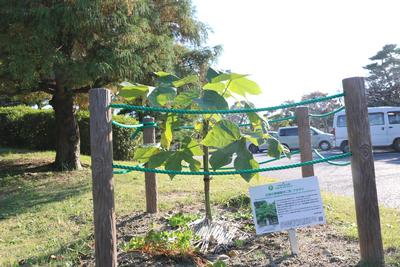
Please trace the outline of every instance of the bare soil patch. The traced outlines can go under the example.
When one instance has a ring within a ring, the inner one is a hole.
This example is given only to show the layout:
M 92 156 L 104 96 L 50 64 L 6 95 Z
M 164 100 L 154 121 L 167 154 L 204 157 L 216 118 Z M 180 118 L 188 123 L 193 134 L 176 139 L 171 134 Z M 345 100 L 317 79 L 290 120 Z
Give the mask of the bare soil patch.
M 287 232 L 274 233 L 256 237 L 251 218 L 237 214 L 237 209 L 224 207 L 217 210 L 217 219 L 226 221 L 226 223 L 239 224 L 242 231 L 249 233 L 249 238 L 244 242 L 237 243 L 216 252 L 208 252 L 204 254 L 199 253 L 195 258 L 182 256 L 150 255 L 139 251 L 127 253 L 121 250 L 121 244 L 128 242 L 133 236 L 143 236 L 150 230 L 172 230 L 166 221 L 172 212 L 165 212 L 154 215 L 136 213 L 120 218 L 117 222 L 119 251 L 118 260 L 119 266 L 197 266 L 216 261 L 223 260 L 227 266 L 312 266 L 359 266 L 359 250 L 357 241 L 345 237 L 336 231 L 332 225 L 322 225 L 297 230 L 300 255 L 291 255 Z M 199 207 L 185 207 L 174 212 L 186 212 L 195 210 Z M 93 258 L 84 261 L 86 266 L 93 266 Z

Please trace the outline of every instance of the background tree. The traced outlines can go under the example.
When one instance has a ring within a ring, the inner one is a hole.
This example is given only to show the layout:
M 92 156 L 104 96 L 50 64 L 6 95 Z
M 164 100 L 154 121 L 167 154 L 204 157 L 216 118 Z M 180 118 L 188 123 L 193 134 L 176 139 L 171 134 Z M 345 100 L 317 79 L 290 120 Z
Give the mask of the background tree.
M 148 74 L 158 69 L 172 70 L 179 54 L 177 47 L 198 47 L 206 39 L 207 28 L 194 17 L 194 10 L 190 0 L 176 1 L 170 0 L 150 1 L 132 0 L 88 1 L 84 0 L 70 1 L 12 1 L 0 0 L 0 91 L 2 95 L 20 95 L 42 91 L 51 95 L 50 103 L 55 111 L 57 139 L 55 166 L 62 169 L 80 169 L 80 142 L 78 125 L 75 117 L 76 107 L 73 96 L 87 93 L 90 88 L 106 86 L 127 79 L 131 79 L 140 82 L 148 82 L 154 78 Z M 189 48 L 185 52 L 191 52 Z
M 295 113 L 295 108 L 285 108 L 287 109 L 282 109 L 277 112 L 275 111 L 271 112 L 267 112 L 264 116 L 267 120 L 271 120 L 284 118 L 286 117 L 293 116 Z M 291 126 L 295 123 L 291 120 L 287 120 L 279 122 L 273 123 L 270 124 L 271 130 L 278 130 L 279 127 L 284 127 Z M 292 104 L 296 102 L 293 100 L 287 100 L 282 103 L 283 104 Z
M 394 44 L 388 44 L 383 47 L 378 53 L 369 59 L 374 62 L 364 67 L 364 68 L 369 71 L 369 75 L 366 80 L 368 85 L 367 88 L 368 104 L 371 106 L 400 106 L 400 49 Z
M 310 114 L 321 114 L 329 112 L 334 110 L 338 108 L 342 105 L 338 99 L 332 99 L 330 100 L 321 102 L 313 103 L 308 105 Z M 329 116 L 324 118 L 314 118 L 310 120 L 310 125 L 317 128 L 324 130 L 326 132 L 330 132 L 333 124 L 333 116 Z M 306 100 L 316 98 L 324 97 L 328 95 L 328 93 L 324 93 L 317 91 L 311 93 L 303 95 L 301 100 Z

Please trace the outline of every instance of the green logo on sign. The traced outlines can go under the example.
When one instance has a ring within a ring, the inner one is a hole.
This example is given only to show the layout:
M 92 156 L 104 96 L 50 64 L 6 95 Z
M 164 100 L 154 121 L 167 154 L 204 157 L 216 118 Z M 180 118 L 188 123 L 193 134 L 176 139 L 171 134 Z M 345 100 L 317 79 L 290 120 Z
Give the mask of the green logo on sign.
M 268 189 L 271 191 L 273 190 L 273 186 L 271 185 L 267 187 L 269 188 Z

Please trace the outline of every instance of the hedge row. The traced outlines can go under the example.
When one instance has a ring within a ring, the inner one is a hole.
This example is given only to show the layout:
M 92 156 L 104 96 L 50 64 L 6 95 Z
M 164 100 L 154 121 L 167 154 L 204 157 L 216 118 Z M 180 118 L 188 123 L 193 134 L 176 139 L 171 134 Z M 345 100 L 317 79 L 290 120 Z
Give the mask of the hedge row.
M 0 145 L 11 147 L 19 147 L 31 149 L 46 150 L 55 150 L 55 120 L 53 110 L 39 110 L 24 106 L 15 106 L 13 107 L 0 107 Z M 141 142 L 141 137 L 136 137 L 135 141 L 130 139 L 133 130 L 117 127 L 113 125 L 113 156 L 115 160 L 128 160 L 133 158 L 134 148 Z M 89 113 L 86 111 L 79 111 L 77 117 L 80 131 L 81 145 L 81 153 L 89 155 L 90 151 Z M 112 118 L 119 122 L 129 124 L 137 124 L 136 120 L 132 118 L 117 115 Z

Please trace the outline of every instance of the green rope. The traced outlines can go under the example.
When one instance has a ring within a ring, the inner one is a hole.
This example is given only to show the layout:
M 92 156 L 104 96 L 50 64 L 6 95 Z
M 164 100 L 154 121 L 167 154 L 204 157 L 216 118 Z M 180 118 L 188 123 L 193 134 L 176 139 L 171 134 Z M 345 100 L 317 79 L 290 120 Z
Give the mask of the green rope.
M 111 123 L 119 127 L 130 129 L 137 129 L 132 133 L 131 138 L 131 139 L 135 139 L 138 134 L 145 128 L 151 128 L 156 127 L 158 126 L 156 122 L 145 122 L 140 124 L 134 125 L 128 125 L 124 124 L 114 121 Z
M 312 118 L 321 118 L 329 116 L 339 112 L 345 109 L 345 107 L 343 106 L 339 108 L 330 112 L 325 113 L 321 114 L 310 114 L 309 116 Z
M 336 166 L 347 166 L 351 164 L 351 162 L 350 161 L 344 162 L 335 162 L 328 160 L 329 161 L 325 161 L 329 164 Z M 326 159 L 323 155 L 318 152 L 318 150 L 314 149 L 315 154 L 322 159 Z
M 114 173 L 112 174 L 124 174 L 132 172 L 134 170 L 117 170 L 112 172 Z
M 310 99 L 294 103 L 290 103 L 284 104 L 278 106 L 274 106 L 262 108 L 234 109 L 236 110 L 195 110 L 177 109 L 158 107 L 153 107 L 139 106 L 124 104 L 111 104 L 110 107 L 115 108 L 121 108 L 133 110 L 138 111 L 148 111 L 169 113 L 184 114 L 222 114 L 245 113 L 266 111 L 271 111 L 280 109 L 293 107 L 310 104 L 318 102 L 326 101 L 331 99 L 338 98 L 344 96 L 343 92 L 334 95 L 317 98 Z
M 276 119 L 268 120 L 268 123 L 273 123 L 289 120 L 294 120 L 297 118 L 294 116 L 287 116 L 289 117 L 285 117 Z
M 128 166 L 116 164 L 113 164 L 113 168 L 122 169 L 145 172 L 165 174 L 182 175 L 230 175 L 250 173 L 254 173 L 270 171 L 287 169 L 291 168 L 295 168 L 325 162 L 336 159 L 347 157 L 351 155 L 350 151 L 349 153 L 345 153 L 340 155 L 335 155 L 327 158 L 314 160 L 305 162 L 291 164 L 287 165 L 275 166 L 253 169 L 247 169 L 231 171 L 210 171 L 206 172 L 202 171 L 185 171 L 165 170 L 140 167 L 141 166 Z

